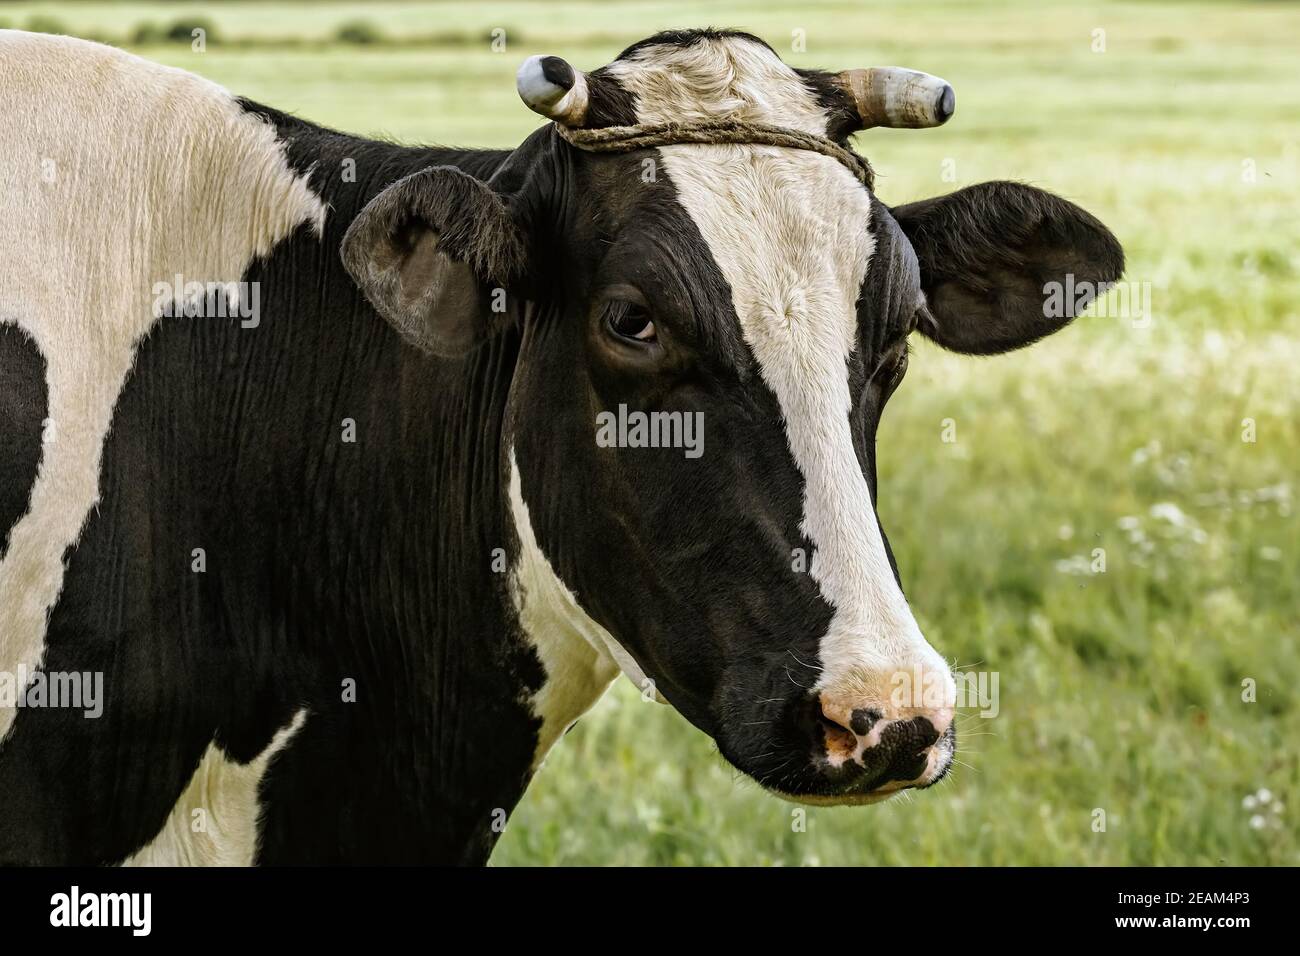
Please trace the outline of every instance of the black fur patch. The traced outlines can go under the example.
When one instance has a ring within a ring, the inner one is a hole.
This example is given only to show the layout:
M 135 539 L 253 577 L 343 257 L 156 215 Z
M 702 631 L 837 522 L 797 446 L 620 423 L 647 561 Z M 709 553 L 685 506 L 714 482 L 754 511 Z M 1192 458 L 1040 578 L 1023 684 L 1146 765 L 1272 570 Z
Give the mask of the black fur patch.
M 11 529 L 28 510 L 30 495 L 41 462 L 44 422 L 48 414 L 48 392 L 46 382 L 46 364 L 34 342 L 16 325 L 0 323 L 0 447 L 4 448 L 0 456 L 0 559 L 7 553 Z
M 619 80 L 602 67 L 587 74 L 589 103 L 583 126 L 591 129 L 635 125 L 637 121 L 634 96 L 624 88 Z

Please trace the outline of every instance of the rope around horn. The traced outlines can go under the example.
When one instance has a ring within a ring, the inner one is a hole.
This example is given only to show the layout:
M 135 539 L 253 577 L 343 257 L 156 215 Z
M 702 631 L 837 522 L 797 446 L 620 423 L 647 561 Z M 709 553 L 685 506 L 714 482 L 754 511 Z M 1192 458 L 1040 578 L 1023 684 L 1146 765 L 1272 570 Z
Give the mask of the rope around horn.
M 572 128 L 559 123 L 554 124 L 556 131 L 566 142 L 584 151 L 618 153 L 678 144 L 744 144 L 777 146 L 811 151 L 833 158 L 850 170 L 859 181 L 870 190 L 874 184 L 874 173 L 867 159 L 827 138 L 809 133 L 775 126 L 726 120 L 686 123 L 667 123 L 631 126 L 618 126 L 592 129 Z

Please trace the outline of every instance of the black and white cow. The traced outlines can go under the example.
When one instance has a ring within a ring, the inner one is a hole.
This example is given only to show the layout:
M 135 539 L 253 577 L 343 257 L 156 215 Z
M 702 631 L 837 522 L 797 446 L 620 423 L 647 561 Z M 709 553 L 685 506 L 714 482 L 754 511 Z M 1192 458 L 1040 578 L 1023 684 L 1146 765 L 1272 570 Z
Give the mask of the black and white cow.
M 1123 268 L 1121 247 L 1093 216 L 1036 188 L 997 182 L 890 209 L 832 156 L 773 145 L 678 144 L 623 154 L 580 151 L 548 123 L 511 152 L 404 147 L 334 132 L 237 98 L 201 78 L 81 40 L 3 32 L 0 36 L 0 224 L 0 861 L 25 863 L 482 862 L 546 752 L 623 670 L 712 737 L 726 759 L 776 794 L 811 803 L 866 803 L 941 779 L 953 758 L 952 675 L 916 626 L 875 511 L 875 432 L 884 405 L 904 375 L 911 331 L 963 353 L 1019 348 L 1069 321 L 1043 315 L 1045 281 L 1113 281 Z M 947 116 L 952 93 L 923 79 L 924 103 L 888 83 L 873 92 L 863 75 L 795 71 L 754 36 L 703 30 L 655 36 L 587 75 L 554 58 L 528 61 L 519 78 L 525 101 L 563 124 L 597 127 L 727 119 L 846 140 L 872 108 Z M 704 454 L 597 442 L 597 416 L 617 408 L 703 414 Z M 99 713 L 52 699 L 60 674 L 102 677 Z M 247 315 L 228 294 L 191 296 L 186 283 L 238 283 Z M 929 694 L 898 694 L 898 675 L 924 675 Z

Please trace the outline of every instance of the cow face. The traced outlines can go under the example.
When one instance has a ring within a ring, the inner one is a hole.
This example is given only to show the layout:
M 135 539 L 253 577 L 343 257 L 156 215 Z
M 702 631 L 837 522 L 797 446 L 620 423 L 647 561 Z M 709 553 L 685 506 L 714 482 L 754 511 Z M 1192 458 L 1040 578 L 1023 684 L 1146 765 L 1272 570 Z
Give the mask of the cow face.
M 520 562 L 531 562 L 524 601 L 545 602 L 576 636 L 596 642 L 710 736 L 732 763 L 775 792 L 813 802 L 866 802 L 941 779 L 954 756 L 954 683 L 944 660 L 925 640 L 906 601 L 876 507 L 875 434 L 882 410 L 907 371 L 908 337 L 914 330 L 957 352 L 992 353 L 1026 345 L 1070 320 L 1044 317 L 1042 285 L 1065 277 L 1112 282 L 1123 268 L 1120 247 L 1100 223 L 1070 203 L 1026 186 L 997 182 L 890 210 L 840 162 L 814 151 L 739 144 L 688 144 L 607 155 L 575 149 L 548 127 L 533 135 L 487 183 L 446 167 L 416 174 L 377 197 L 348 232 L 344 260 L 376 306 L 412 340 L 437 353 L 461 352 L 488 333 L 494 285 L 527 302 L 506 430 Z M 752 36 L 701 32 L 664 35 L 633 47 L 608 67 L 584 76 L 553 57 L 529 62 L 519 77 L 524 100 L 561 122 L 589 127 L 727 119 L 780 126 L 843 141 L 874 109 L 906 126 L 951 112 L 951 90 L 931 78 L 879 84 L 874 107 L 861 75 L 796 72 Z

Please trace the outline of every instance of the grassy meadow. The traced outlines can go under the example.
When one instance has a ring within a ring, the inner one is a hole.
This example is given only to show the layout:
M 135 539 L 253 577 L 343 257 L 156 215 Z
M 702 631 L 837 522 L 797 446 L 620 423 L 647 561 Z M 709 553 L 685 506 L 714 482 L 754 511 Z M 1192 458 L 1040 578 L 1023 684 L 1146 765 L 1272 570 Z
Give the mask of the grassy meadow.
M 869 808 L 807 808 L 805 818 L 729 769 L 708 739 L 667 708 L 644 702 L 624 679 L 555 750 L 500 841 L 494 864 L 702 864 L 1217 865 L 1300 864 L 1300 559 L 1296 519 L 1300 431 L 1300 114 L 1293 95 L 1300 86 L 1300 6 L 1278 3 L 1059 2 L 1044 0 L 877 3 L 862 0 L 674 2 L 507 2 L 475 3 L 0 3 L 0 26 L 38 26 L 98 37 L 212 78 L 236 92 L 339 128 L 415 141 L 500 146 L 515 143 L 540 121 L 517 101 L 513 71 L 528 54 L 552 52 L 590 69 L 629 43 L 666 26 L 737 26 L 764 36 L 793 65 L 838 68 L 898 63 L 944 76 L 957 89 L 958 113 L 942 130 L 862 132 L 855 143 L 876 165 L 880 197 L 894 204 L 998 177 L 1029 181 L 1075 200 L 1107 222 L 1128 249 L 1128 280 L 1151 301 L 1146 316 L 1092 316 L 1027 351 L 990 359 L 954 357 L 918 341 L 908 378 L 887 410 L 879 436 L 881 510 L 915 611 L 931 643 L 960 667 L 999 675 L 998 716 L 967 708 L 959 722 L 960 765 L 942 786 Z M 211 31 L 203 53 L 164 37 L 173 22 L 199 16 Z

